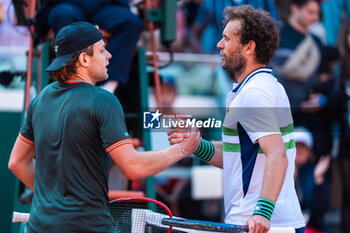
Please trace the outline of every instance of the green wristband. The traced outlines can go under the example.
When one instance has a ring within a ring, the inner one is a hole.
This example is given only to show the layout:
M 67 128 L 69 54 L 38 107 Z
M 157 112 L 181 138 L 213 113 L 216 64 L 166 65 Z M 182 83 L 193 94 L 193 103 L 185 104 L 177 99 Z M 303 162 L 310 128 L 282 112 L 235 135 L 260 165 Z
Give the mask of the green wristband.
M 274 202 L 268 199 L 264 198 L 259 198 L 257 202 L 256 206 L 254 210 L 253 215 L 261 215 L 269 219 L 270 220 L 275 206 Z
M 197 150 L 194 154 L 195 155 L 200 159 L 205 162 L 209 162 L 212 158 L 215 152 L 215 148 L 212 142 L 202 139 Z

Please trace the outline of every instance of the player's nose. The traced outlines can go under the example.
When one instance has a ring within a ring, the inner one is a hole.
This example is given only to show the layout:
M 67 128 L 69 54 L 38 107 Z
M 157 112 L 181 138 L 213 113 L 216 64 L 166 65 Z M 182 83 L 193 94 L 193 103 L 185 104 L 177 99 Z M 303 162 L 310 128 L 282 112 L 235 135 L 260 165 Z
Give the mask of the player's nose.
M 217 44 L 217 48 L 219 49 L 223 49 L 224 48 L 223 37 Z

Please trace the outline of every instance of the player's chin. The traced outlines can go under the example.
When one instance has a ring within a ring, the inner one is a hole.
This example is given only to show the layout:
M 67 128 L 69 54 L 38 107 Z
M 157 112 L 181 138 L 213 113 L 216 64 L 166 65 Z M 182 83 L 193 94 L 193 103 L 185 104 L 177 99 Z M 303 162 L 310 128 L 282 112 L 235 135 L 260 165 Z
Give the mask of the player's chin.
M 106 72 L 104 75 L 100 76 L 99 81 L 104 81 L 108 79 L 109 77 L 109 76 Z

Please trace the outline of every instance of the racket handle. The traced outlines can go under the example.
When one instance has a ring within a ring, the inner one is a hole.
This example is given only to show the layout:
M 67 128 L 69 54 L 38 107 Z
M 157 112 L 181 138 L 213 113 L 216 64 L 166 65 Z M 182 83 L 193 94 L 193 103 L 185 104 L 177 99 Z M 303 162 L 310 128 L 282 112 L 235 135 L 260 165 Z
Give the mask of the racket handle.
M 281 227 L 271 227 L 269 231 L 267 232 L 270 233 L 295 233 L 295 229 L 291 227 L 287 228 L 283 227 L 285 228 Z
M 28 213 L 13 212 L 13 216 L 12 221 L 13 223 L 18 222 L 28 222 L 29 220 L 29 218 L 30 214 Z

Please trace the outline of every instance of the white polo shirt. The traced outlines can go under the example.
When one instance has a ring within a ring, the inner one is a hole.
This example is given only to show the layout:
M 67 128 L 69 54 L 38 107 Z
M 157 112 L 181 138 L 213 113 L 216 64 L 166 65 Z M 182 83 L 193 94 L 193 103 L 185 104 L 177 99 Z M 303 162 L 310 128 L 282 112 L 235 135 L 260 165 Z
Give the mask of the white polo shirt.
M 224 195 L 226 218 L 225 223 L 244 225 L 251 216 L 253 212 L 257 201 L 261 193 L 266 158 L 256 141 L 263 136 L 274 134 L 281 134 L 285 144 L 288 161 L 288 166 L 282 188 L 277 200 L 275 206 L 271 220 L 271 226 L 278 227 L 291 227 L 298 228 L 306 226 L 304 220 L 294 186 L 294 180 L 293 176 L 295 167 L 294 163 L 296 151 L 293 133 L 293 122 L 291 114 L 289 101 L 284 89 L 272 74 L 272 69 L 268 67 L 262 67 L 254 71 L 250 74 L 239 84 L 234 84 L 234 88 L 227 96 L 226 106 L 227 110 L 223 126 L 223 163 L 224 185 Z

